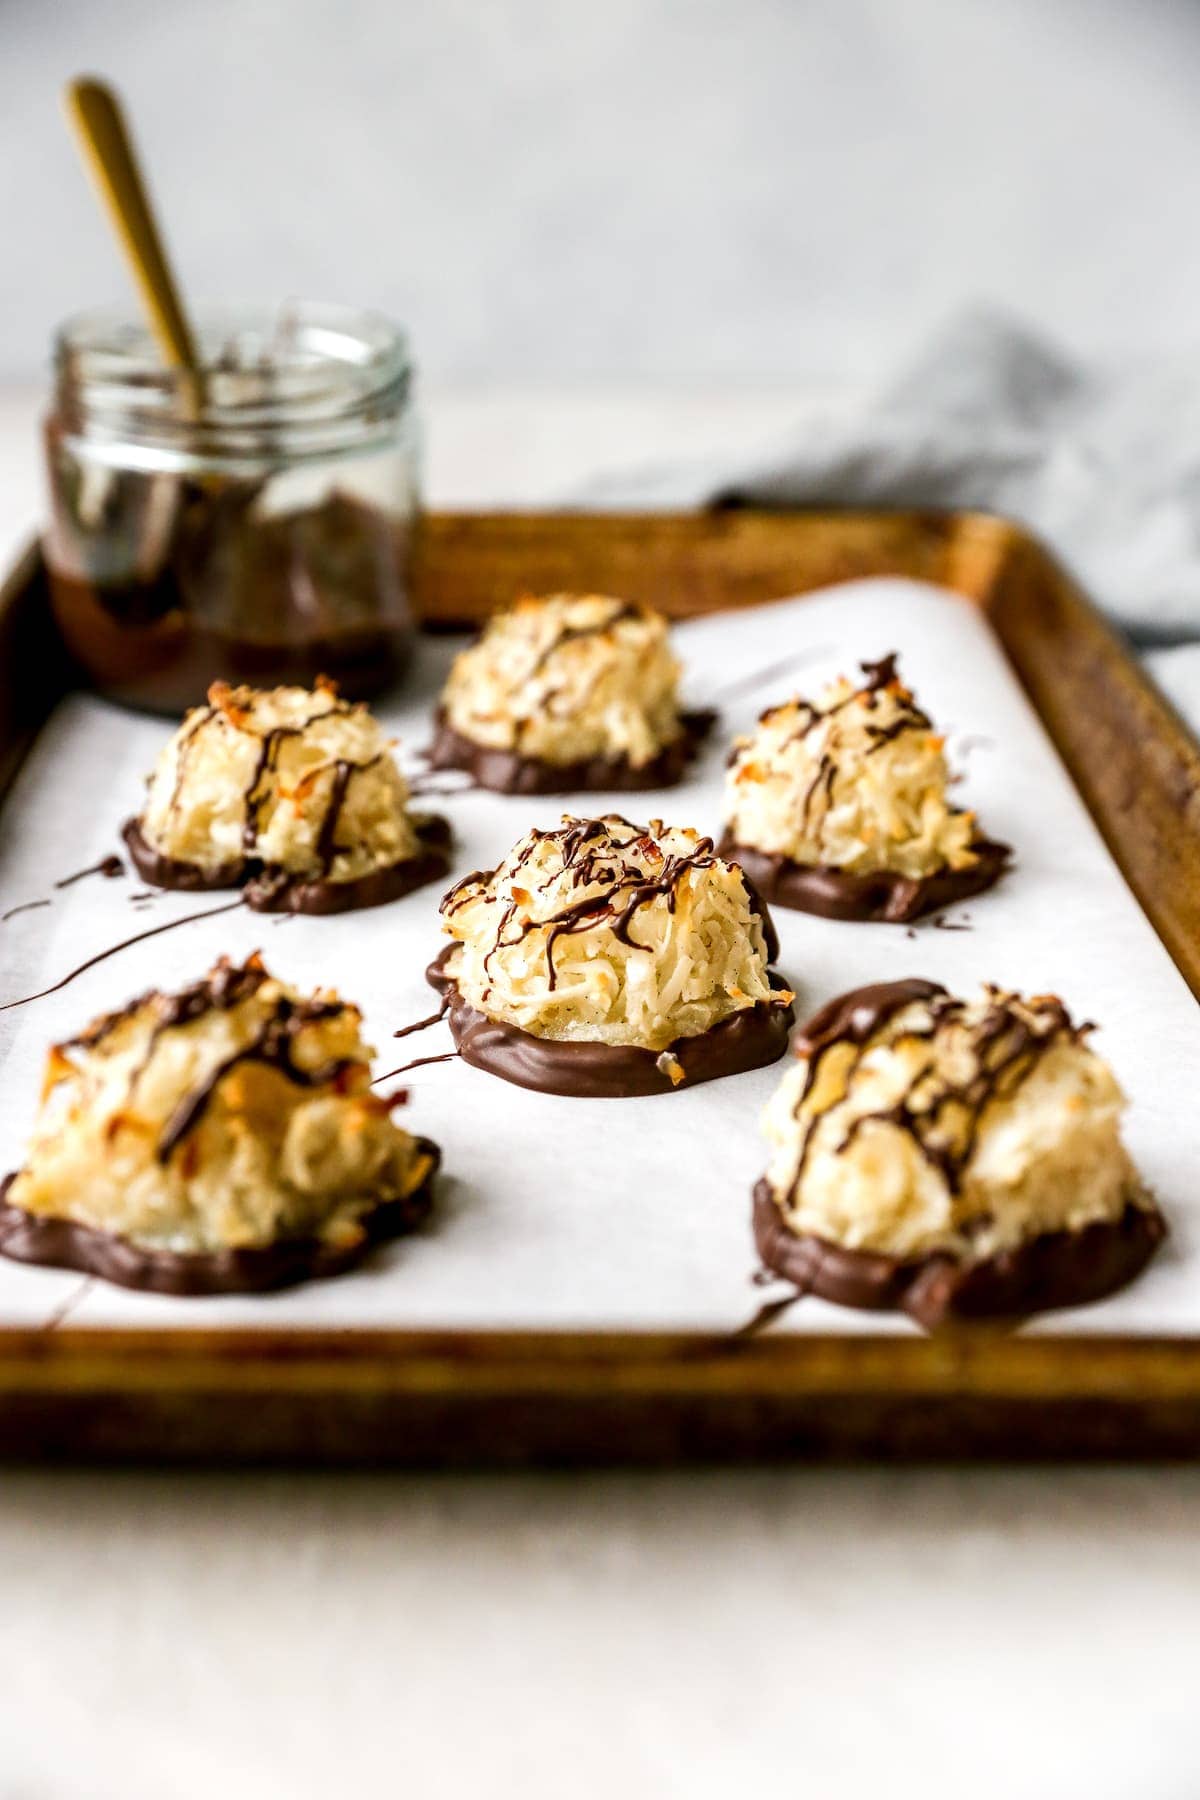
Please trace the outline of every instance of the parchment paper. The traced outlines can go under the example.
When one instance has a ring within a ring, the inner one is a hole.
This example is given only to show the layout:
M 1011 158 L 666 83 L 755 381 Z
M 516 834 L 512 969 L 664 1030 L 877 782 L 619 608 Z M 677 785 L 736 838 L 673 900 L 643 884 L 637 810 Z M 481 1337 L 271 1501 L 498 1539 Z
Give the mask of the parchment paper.
M 924 585 L 888 579 L 677 628 L 689 700 L 722 704 L 722 728 L 689 782 L 661 795 L 613 797 L 611 809 L 719 831 L 724 749 L 765 705 L 892 649 L 966 774 L 961 792 L 989 833 L 1016 846 L 1017 868 L 999 888 L 949 911 L 954 929 L 831 923 L 776 908 L 784 971 L 796 988 L 801 1018 L 835 993 L 871 980 L 921 973 L 964 992 L 987 980 L 1061 994 L 1074 1012 L 1100 1021 L 1095 1045 L 1113 1064 L 1130 1100 L 1127 1139 L 1169 1218 L 1173 1235 L 1147 1275 L 1123 1296 L 1031 1326 L 1030 1330 L 1200 1331 L 1200 1011 L 1115 867 L 983 620 L 960 598 Z M 175 1301 L 0 1261 L 0 1323 L 83 1325 L 227 1324 L 731 1329 L 746 1321 L 768 1292 L 751 1285 L 750 1189 L 765 1161 L 758 1116 L 784 1065 L 655 1098 L 587 1102 L 529 1094 L 456 1062 L 412 1071 L 406 1123 L 442 1143 L 446 1161 L 435 1217 L 423 1233 L 382 1250 L 358 1273 L 270 1297 Z M 451 1047 L 445 1024 L 393 1045 L 390 1034 L 434 1009 L 422 972 L 440 945 L 436 886 L 382 909 L 336 918 L 275 920 L 239 910 L 131 946 L 51 997 L 0 1015 L 0 1168 L 16 1167 L 36 1102 L 46 1045 L 148 986 L 175 986 L 202 973 L 217 955 L 261 948 L 270 968 L 302 985 L 332 985 L 364 1006 L 379 1072 Z M 57 892 L 52 883 L 117 848 L 119 823 L 140 805 L 141 783 L 170 725 L 75 696 L 61 705 L 39 740 L 0 819 L 1 909 L 49 897 L 53 901 L 0 924 L 0 1000 L 32 992 L 129 933 L 221 902 L 225 896 L 164 895 L 135 904 L 141 880 L 92 877 Z M 553 824 L 569 803 L 471 793 L 437 802 L 458 832 L 453 876 L 493 864 L 530 824 Z M 383 711 L 408 756 L 427 739 L 429 708 L 456 645 L 425 642 L 406 702 Z M 907 1331 L 907 1325 L 804 1300 L 773 1331 Z M 795 667 L 733 694 L 736 683 L 788 657 Z M 588 796 L 574 810 L 605 811 L 605 797 Z

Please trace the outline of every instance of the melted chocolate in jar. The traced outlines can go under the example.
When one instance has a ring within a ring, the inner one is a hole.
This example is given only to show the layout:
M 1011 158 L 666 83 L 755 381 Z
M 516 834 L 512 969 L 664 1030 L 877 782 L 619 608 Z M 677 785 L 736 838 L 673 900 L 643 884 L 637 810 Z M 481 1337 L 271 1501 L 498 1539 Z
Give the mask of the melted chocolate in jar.
M 289 513 L 268 513 L 262 505 L 264 481 L 224 476 L 203 484 L 191 478 L 115 470 L 95 512 L 84 518 L 77 473 L 61 448 L 62 426 L 53 418 L 46 429 L 54 507 L 44 546 L 53 609 L 66 645 L 98 690 L 128 705 L 171 715 L 201 702 L 211 682 L 312 685 L 320 674 L 331 675 L 352 698 L 367 697 L 389 687 L 407 664 L 411 634 L 407 595 L 408 531 L 402 522 L 337 490 L 319 505 Z

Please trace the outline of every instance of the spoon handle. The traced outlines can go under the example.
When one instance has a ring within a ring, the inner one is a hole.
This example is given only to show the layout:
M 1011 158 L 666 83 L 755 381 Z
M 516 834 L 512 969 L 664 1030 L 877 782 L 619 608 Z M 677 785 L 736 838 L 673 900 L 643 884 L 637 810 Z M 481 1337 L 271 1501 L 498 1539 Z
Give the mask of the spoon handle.
M 69 81 L 63 97 L 68 118 L 76 133 L 89 172 L 108 211 L 142 299 L 152 330 L 167 364 L 197 375 L 199 364 L 195 342 L 179 295 L 119 100 L 108 85 L 90 76 Z

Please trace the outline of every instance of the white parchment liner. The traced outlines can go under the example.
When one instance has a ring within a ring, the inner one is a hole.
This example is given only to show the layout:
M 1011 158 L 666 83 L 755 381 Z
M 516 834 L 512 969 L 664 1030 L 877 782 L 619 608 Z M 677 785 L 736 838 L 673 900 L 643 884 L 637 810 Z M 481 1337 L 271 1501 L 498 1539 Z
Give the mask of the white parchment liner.
M 1015 845 L 1017 866 L 1001 887 L 949 911 L 967 930 L 835 923 L 776 909 L 784 971 L 797 989 L 801 1018 L 835 993 L 866 982 L 917 973 L 970 992 L 984 979 L 1063 996 L 1074 1013 L 1101 1023 L 1094 1044 L 1113 1064 L 1130 1100 L 1127 1140 L 1171 1223 L 1172 1237 L 1145 1277 L 1126 1293 L 1033 1329 L 1200 1332 L 1200 1012 L 1113 863 L 982 618 L 961 598 L 920 584 L 888 579 L 677 628 L 689 700 L 703 704 L 778 661 L 795 656 L 795 669 L 722 702 L 722 727 L 690 780 L 673 792 L 614 798 L 613 809 L 718 832 L 725 747 L 765 705 L 892 650 L 966 775 L 961 791 L 988 833 Z M 144 1296 L 0 1260 L 0 1324 L 36 1324 L 69 1307 L 63 1326 L 206 1324 L 734 1329 L 764 1298 L 751 1283 L 750 1190 L 765 1161 L 758 1116 L 784 1065 L 661 1097 L 624 1102 L 572 1100 L 526 1093 L 457 1062 L 413 1071 L 406 1123 L 442 1143 L 446 1163 L 435 1219 L 421 1235 L 382 1250 L 359 1273 L 271 1297 L 195 1300 Z M 441 944 L 435 887 L 371 912 L 283 922 L 241 911 L 182 927 L 111 957 L 54 996 L 0 1016 L 0 1170 L 19 1164 L 48 1044 L 148 986 L 174 987 L 199 975 L 218 954 L 261 949 L 270 968 L 302 986 L 329 984 L 363 1005 L 379 1071 L 451 1047 L 445 1024 L 393 1045 L 392 1032 L 434 1008 L 422 971 Z M 139 908 L 140 880 L 90 878 L 56 893 L 53 882 L 112 850 L 169 726 L 74 696 L 50 720 L 0 817 L 1 910 L 46 897 L 53 902 L 0 924 L 0 1000 L 36 990 L 119 938 L 223 899 L 172 893 Z M 570 802 L 473 794 L 432 802 L 452 817 L 458 837 L 452 877 L 493 864 L 530 824 L 552 825 Z M 427 740 L 429 712 L 454 644 L 424 642 L 406 701 L 384 713 L 408 754 Z M 779 1331 L 913 1329 L 806 1299 L 771 1329 Z M 574 811 L 605 811 L 604 796 L 580 797 Z

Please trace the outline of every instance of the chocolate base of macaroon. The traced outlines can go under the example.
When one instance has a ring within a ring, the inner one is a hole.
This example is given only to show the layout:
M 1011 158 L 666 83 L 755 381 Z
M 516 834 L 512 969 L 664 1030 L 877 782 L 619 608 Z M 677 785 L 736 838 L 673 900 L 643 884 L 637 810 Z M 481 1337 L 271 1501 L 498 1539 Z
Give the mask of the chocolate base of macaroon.
M 765 1178 L 754 1188 L 753 1227 L 756 1247 L 765 1267 L 794 1284 L 799 1292 L 858 1309 L 903 1311 L 929 1332 L 959 1320 L 1017 1321 L 1033 1314 L 1095 1302 L 1124 1287 L 1142 1271 L 1167 1233 L 1159 1210 L 1130 1202 L 1119 1220 L 1042 1234 L 1012 1250 L 970 1263 L 939 1253 L 908 1262 L 879 1253 L 847 1249 L 811 1234 L 798 1235 L 788 1230 Z
M 121 834 L 140 877 L 158 887 L 195 892 L 244 887 L 247 904 L 255 911 L 326 915 L 383 905 L 447 875 L 450 863 L 451 826 L 442 815 L 427 815 L 413 820 L 422 848 L 419 854 L 349 881 L 299 878 L 252 860 L 230 863 L 211 871 L 158 852 L 144 836 L 138 818 L 128 820 Z
M 718 844 L 718 854 L 740 865 L 770 903 L 828 918 L 862 922 L 905 923 L 990 888 L 1005 871 L 1012 854 L 1009 846 L 988 840 L 978 839 L 971 847 L 978 860 L 967 869 L 944 869 L 917 879 L 886 871 L 856 874 L 826 866 L 801 864 L 781 854 L 767 853 L 739 843 L 727 832 Z
M 362 1236 L 350 1244 L 337 1244 L 314 1237 L 282 1239 L 269 1245 L 212 1252 L 179 1252 L 149 1248 L 125 1237 L 64 1218 L 33 1214 L 7 1203 L 6 1196 L 16 1175 L 10 1174 L 0 1184 L 0 1255 L 24 1263 L 78 1271 L 130 1289 L 182 1297 L 273 1291 L 342 1274 L 361 1262 L 373 1247 L 417 1229 L 430 1214 L 433 1184 L 442 1156 L 434 1142 L 418 1137 L 417 1146 L 430 1163 L 420 1183 L 409 1195 L 381 1201 L 361 1215 Z
M 459 1054 L 466 1062 L 519 1086 L 539 1092 L 577 1098 L 626 1098 L 662 1094 L 776 1062 L 785 1054 L 794 1017 L 794 1006 L 760 1002 L 731 1016 L 702 1034 L 677 1039 L 662 1053 L 637 1046 L 542 1038 L 477 1011 L 462 995 L 455 980 L 446 973 L 445 964 L 457 946 L 452 944 L 427 968 L 426 979 L 448 1002 L 448 1023 Z M 671 1059 L 683 1070 L 683 1080 L 671 1080 Z M 771 974 L 772 987 L 783 989 L 783 979 Z
M 594 757 L 560 765 L 514 751 L 481 745 L 452 728 L 442 708 L 436 714 L 434 739 L 425 754 L 430 768 L 461 770 L 471 775 L 478 786 L 503 793 L 525 795 L 553 795 L 587 791 L 644 791 L 677 785 L 716 723 L 717 715 L 712 709 L 680 714 L 681 733 L 648 762 L 634 766 L 627 757 Z

